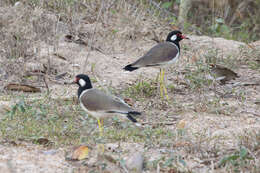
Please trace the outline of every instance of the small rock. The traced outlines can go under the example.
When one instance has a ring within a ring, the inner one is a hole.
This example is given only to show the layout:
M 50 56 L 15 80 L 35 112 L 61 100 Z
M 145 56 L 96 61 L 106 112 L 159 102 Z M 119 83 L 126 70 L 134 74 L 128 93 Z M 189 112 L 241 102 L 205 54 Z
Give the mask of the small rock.
M 126 167 L 130 170 L 129 171 L 136 173 L 141 173 L 143 169 L 143 165 L 144 159 L 142 154 L 138 152 L 136 153 L 127 159 L 126 163 Z
M 22 4 L 22 3 L 18 1 L 18 2 L 15 3 L 14 6 L 18 6 Z

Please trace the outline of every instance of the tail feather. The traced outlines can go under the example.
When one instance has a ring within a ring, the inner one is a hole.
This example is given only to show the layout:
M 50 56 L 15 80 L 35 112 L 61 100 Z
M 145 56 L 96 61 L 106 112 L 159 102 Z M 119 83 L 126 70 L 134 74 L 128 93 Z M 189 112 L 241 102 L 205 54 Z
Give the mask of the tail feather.
M 141 115 L 141 113 L 136 111 L 132 111 L 128 112 L 128 115 L 135 115 L 133 116 Z
M 133 116 L 141 115 L 141 113 L 136 111 L 123 112 L 115 111 L 108 111 L 105 113 L 115 113 L 126 114 L 127 116 L 126 117 L 130 120 L 135 123 L 137 123 L 137 121 Z
M 137 123 L 137 121 L 133 116 L 141 115 L 141 113 L 136 111 L 131 111 L 127 113 L 127 118 L 132 121 L 132 122 Z
M 127 71 L 131 71 L 130 72 L 135 70 L 139 68 L 137 67 L 132 67 L 132 64 L 128 64 L 130 65 L 125 66 L 123 69 Z
M 129 114 L 127 116 L 128 119 L 135 123 L 138 121 Z
M 122 114 L 133 115 L 134 116 L 141 115 L 141 113 L 136 111 L 122 112 L 124 111 L 115 111 L 111 110 L 113 111 L 106 111 L 106 113 L 117 113 Z

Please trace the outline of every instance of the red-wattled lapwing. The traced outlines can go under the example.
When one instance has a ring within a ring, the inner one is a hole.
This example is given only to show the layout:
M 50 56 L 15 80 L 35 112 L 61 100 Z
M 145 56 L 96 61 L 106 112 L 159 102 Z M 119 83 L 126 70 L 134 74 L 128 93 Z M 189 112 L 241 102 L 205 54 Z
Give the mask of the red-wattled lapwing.
M 88 76 L 83 74 L 78 74 L 80 75 L 77 75 L 74 82 L 78 84 L 79 85 L 78 92 L 78 98 L 82 109 L 92 116 L 96 118 L 97 118 L 100 131 L 100 136 L 103 136 L 103 132 L 102 121 L 103 118 L 115 115 L 121 115 L 126 117 L 130 120 L 135 123 L 137 123 L 137 120 L 132 116 L 138 115 L 142 114 L 141 113 L 134 110 L 120 99 L 106 94 L 97 89 L 94 89 Z
M 165 42 L 160 43 L 151 48 L 146 54 L 133 63 L 130 64 L 124 67 L 124 70 L 129 71 L 133 71 L 139 68 L 144 67 L 153 67 L 158 66 L 160 67 L 168 65 L 173 63 L 177 61 L 179 57 L 180 53 L 180 49 L 179 42 L 183 39 L 190 39 L 185 36 L 179 31 L 176 30 L 169 33 Z M 163 90 L 165 94 L 165 95 L 168 101 L 168 97 L 167 90 L 164 84 L 164 70 L 162 67 L 160 70 L 160 93 L 162 98 L 163 96 Z

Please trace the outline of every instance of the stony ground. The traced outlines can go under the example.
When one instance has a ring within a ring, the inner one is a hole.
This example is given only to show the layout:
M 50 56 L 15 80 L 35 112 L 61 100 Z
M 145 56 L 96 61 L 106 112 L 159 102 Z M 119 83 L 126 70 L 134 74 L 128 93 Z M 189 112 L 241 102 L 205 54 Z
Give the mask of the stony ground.
M 88 73 L 94 81 L 94 86 L 121 97 L 129 99 L 134 108 L 143 112 L 139 120 L 143 127 L 138 128 L 129 123 L 118 127 L 114 124 L 112 119 L 105 121 L 105 132 L 108 136 L 105 145 L 105 155 L 101 159 L 98 155 L 95 143 L 85 142 L 90 145 L 91 151 L 87 159 L 77 163 L 68 161 L 66 157 L 71 148 L 82 143 L 70 141 L 63 143 L 61 139 L 50 138 L 55 146 L 44 146 L 36 144 L 29 138 L 20 136 L 11 125 L 1 128 L 0 149 L 0 172 L 105 172 L 127 172 L 126 168 L 121 160 L 126 161 L 137 152 L 142 154 L 145 163 L 144 172 L 235 172 L 236 170 L 244 172 L 259 172 L 260 158 L 259 136 L 260 124 L 260 81 L 259 72 L 260 46 L 259 42 L 247 44 L 221 38 L 212 38 L 205 36 L 188 35 L 190 39 L 181 42 L 182 53 L 179 63 L 167 69 L 167 85 L 170 98 L 170 102 L 160 99 L 155 79 L 160 69 L 153 68 L 141 69 L 134 72 L 124 72 L 122 68 L 142 55 L 150 48 L 157 43 L 154 39 L 163 40 L 173 27 L 158 22 L 154 19 L 145 20 L 131 11 L 130 6 L 125 6 L 126 13 L 113 13 L 105 12 L 100 18 L 96 17 L 94 21 L 87 15 L 75 14 L 72 26 L 65 22 L 63 18 L 41 8 L 30 8 L 19 4 L 15 6 L 0 7 L 0 14 L 1 40 L 0 44 L 1 56 L 0 74 L 1 92 L 1 121 L 5 121 L 6 110 L 10 111 L 15 104 L 23 97 L 28 105 L 38 106 L 37 99 L 43 99 L 42 104 L 46 104 L 46 94 L 48 90 L 48 102 L 57 104 L 54 100 L 72 100 L 76 95 L 77 86 L 68 85 L 77 73 Z M 208 72 L 208 62 L 216 62 L 238 72 L 239 78 L 225 85 L 221 85 L 217 82 L 206 79 Z M 10 83 L 25 83 L 41 88 L 41 93 L 32 94 L 8 91 L 3 87 Z M 75 139 L 98 133 L 97 124 L 91 117 L 87 117 L 86 122 L 93 122 L 83 130 L 77 129 Z M 65 110 L 57 110 L 58 118 L 63 118 L 71 107 L 60 101 L 57 106 Z M 78 105 L 74 105 L 73 110 L 70 114 L 80 115 Z M 224 157 L 228 158 L 225 164 L 220 164 Z M 73 118 L 68 121 L 81 121 L 80 118 Z M 51 109 L 48 116 L 52 117 L 53 113 Z M 43 136 L 48 137 L 48 133 L 44 131 Z M 102 170 L 104 163 L 107 167 Z M 92 127 L 94 132 L 90 133 Z

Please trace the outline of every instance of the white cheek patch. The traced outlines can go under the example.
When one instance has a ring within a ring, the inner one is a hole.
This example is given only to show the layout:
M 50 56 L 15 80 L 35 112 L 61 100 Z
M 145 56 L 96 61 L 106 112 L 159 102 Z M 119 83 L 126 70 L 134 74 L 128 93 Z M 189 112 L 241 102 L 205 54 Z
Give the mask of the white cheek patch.
M 82 87 L 86 85 L 86 82 L 82 79 L 80 79 L 79 82 L 80 86 Z
M 172 41 L 175 41 L 177 38 L 176 34 L 175 36 L 174 34 L 171 38 Z

